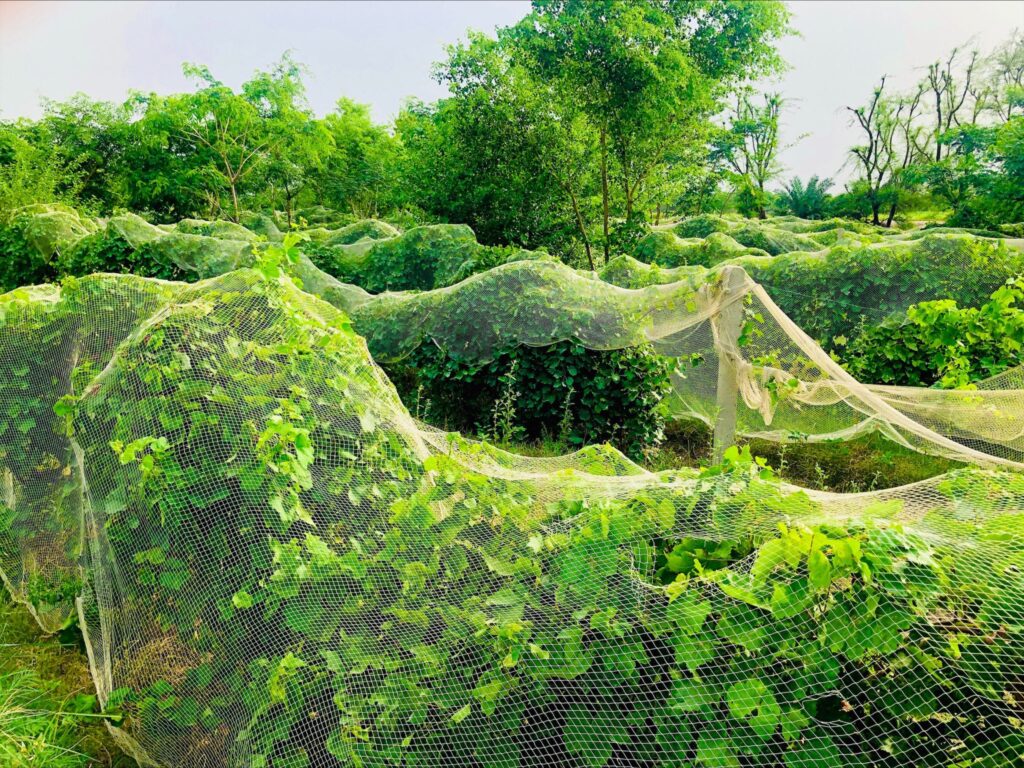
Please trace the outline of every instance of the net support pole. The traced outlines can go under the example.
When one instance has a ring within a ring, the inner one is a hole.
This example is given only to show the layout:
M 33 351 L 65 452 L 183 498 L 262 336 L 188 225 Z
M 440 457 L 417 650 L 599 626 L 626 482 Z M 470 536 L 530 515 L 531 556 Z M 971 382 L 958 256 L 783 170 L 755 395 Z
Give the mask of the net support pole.
M 717 317 L 716 350 L 718 354 L 717 413 L 714 427 L 713 448 L 713 462 L 719 464 L 726 449 L 735 443 L 737 414 L 738 386 L 735 352 L 738 348 L 743 318 L 743 303 L 741 297 L 747 291 L 748 281 L 745 271 L 737 266 L 723 268 L 721 276 L 721 299 L 723 306 Z

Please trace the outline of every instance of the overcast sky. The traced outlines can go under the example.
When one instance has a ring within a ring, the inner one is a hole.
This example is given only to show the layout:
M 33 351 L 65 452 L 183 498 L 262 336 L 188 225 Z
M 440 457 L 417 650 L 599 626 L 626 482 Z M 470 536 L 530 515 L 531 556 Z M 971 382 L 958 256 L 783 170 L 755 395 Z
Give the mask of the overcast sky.
M 498 26 L 512 23 L 528 12 L 528 2 L 181 2 L 19 2 L 0 0 L 0 117 L 38 116 L 41 96 L 61 100 L 81 90 L 96 98 L 121 100 L 129 90 L 171 92 L 189 87 L 179 66 L 185 61 L 204 63 L 225 83 L 236 85 L 289 49 L 313 71 L 308 90 L 311 103 L 317 114 L 328 112 L 340 95 L 372 105 L 374 117 L 383 122 L 392 118 L 409 95 L 432 101 L 444 93 L 430 78 L 431 64 L 444 56 L 444 46 L 460 39 L 468 28 L 491 32 Z M 785 152 L 786 175 L 835 175 L 845 160 L 845 150 L 855 138 L 842 106 L 862 102 L 884 72 L 899 86 L 908 86 L 920 76 L 922 67 L 955 46 L 969 42 L 986 49 L 1007 38 L 1014 28 L 1024 28 L 1024 2 L 825 2 L 807 0 L 790 3 L 799 36 L 784 41 L 781 51 L 791 66 L 776 87 L 791 101 L 784 120 L 789 141 L 802 133 L 811 134 Z

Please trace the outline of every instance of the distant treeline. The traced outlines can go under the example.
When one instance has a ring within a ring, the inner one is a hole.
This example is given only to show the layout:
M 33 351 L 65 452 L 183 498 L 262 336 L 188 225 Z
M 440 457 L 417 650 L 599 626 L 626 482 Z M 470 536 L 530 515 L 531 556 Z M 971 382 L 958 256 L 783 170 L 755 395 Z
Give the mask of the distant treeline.
M 778 193 L 781 95 L 752 93 L 749 83 L 770 76 L 782 66 L 775 45 L 789 30 L 787 9 L 779 2 L 727 2 L 535 0 L 531 14 L 492 37 L 474 33 L 448 51 L 433 73 L 450 94 L 436 103 L 408 102 L 391 125 L 374 125 L 367 106 L 341 98 L 333 112 L 318 119 L 305 100 L 304 67 L 287 54 L 267 71 L 258 71 L 236 91 L 222 83 L 205 66 L 186 64 L 194 90 L 177 94 L 134 93 L 121 105 L 78 95 L 65 102 L 46 101 L 41 119 L 0 122 L 0 217 L 28 203 L 62 201 L 101 215 L 130 209 L 157 223 L 192 217 L 238 219 L 243 211 L 280 211 L 289 223 L 298 208 L 317 205 L 363 217 L 400 215 L 405 221 L 466 223 L 484 243 L 541 248 L 593 265 L 630 248 L 646 229 L 667 217 L 730 209 L 761 218 L 774 210 L 812 218 L 839 214 L 889 224 L 907 206 L 938 208 L 960 225 L 995 227 L 1023 220 L 1024 126 L 1024 42 L 1019 34 L 990 55 L 958 51 L 933 65 L 919 87 L 909 95 L 892 95 L 884 79 L 865 106 L 849 110 L 865 138 L 849 155 L 859 179 L 833 198 L 829 179 L 789 180 Z

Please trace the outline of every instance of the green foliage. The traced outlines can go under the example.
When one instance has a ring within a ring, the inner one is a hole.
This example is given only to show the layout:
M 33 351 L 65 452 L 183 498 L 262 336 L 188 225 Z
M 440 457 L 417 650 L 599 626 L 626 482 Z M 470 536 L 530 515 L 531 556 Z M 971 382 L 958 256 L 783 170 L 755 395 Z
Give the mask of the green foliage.
M 764 464 L 733 447 L 719 466 L 618 483 L 611 494 L 594 480 L 638 471 L 610 447 L 584 450 L 576 473 L 476 473 L 468 457 L 508 458 L 492 447 L 434 433 L 440 450 L 424 451 L 402 405 L 344 316 L 296 289 L 282 269 L 300 256 L 296 239 L 258 256 L 256 266 L 190 287 L 106 275 L 66 281 L 61 294 L 19 291 L 0 301 L 0 324 L 26 364 L 0 374 L 19 410 L 0 414 L 6 449 L 5 465 L 20 486 L 46 466 L 55 493 L 70 491 L 69 450 L 44 464 L 50 436 L 71 430 L 76 461 L 89 467 L 88 528 L 103 531 L 103 558 L 90 567 L 117 565 L 119 590 L 94 594 L 106 616 L 132 616 L 139 643 L 110 643 L 113 690 L 107 706 L 166 753 L 235 757 L 269 768 L 303 764 L 313 754 L 331 754 L 341 762 L 429 764 L 438 753 L 472 755 L 479 764 L 519 768 L 554 764 L 672 768 L 684 763 L 790 767 L 846 759 L 898 768 L 928 759 L 939 765 L 1011 754 L 1023 737 L 1009 699 L 1020 683 L 1015 601 L 1022 590 L 1013 514 L 992 513 L 989 498 L 1011 505 L 1024 491 L 1018 474 L 962 471 L 937 483 L 910 516 L 889 500 L 841 521 L 817 501 L 778 482 Z M 601 371 L 564 345 L 562 361 L 517 355 L 511 390 L 518 420 L 528 400 L 522 389 L 536 376 L 560 382 L 558 412 Z M 0 534 L 31 540 L 41 517 L 3 507 Z M 635 384 L 625 364 L 605 373 L 601 399 Z M 37 349 L 75 342 L 72 371 Z M 989 578 L 969 553 L 982 541 L 994 567 Z M 54 528 L 74 540 L 82 521 L 62 520 Z M 43 498 L 35 511 L 73 510 Z M 600 399 L 593 412 L 615 409 L 619 401 Z M 122 328 L 121 338 L 91 330 Z M 962 727 L 982 716 L 985 728 Z
M 511 248 L 480 246 L 472 229 L 464 225 L 431 225 L 414 227 L 403 233 L 374 239 L 363 237 L 346 245 L 337 243 L 337 238 L 348 239 L 359 234 L 361 230 L 385 233 L 379 222 L 369 225 L 359 222 L 339 231 L 320 243 L 308 243 L 302 248 L 316 266 L 343 282 L 357 285 L 373 293 L 406 290 L 426 290 L 452 285 L 476 273 L 510 261 L 539 257 L 543 254 Z
M 562 437 L 573 447 L 608 441 L 634 458 L 661 442 L 665 418 L 658 406 L 669 389 L 670 362 L 642 346 L 610 351 L 589 350 L 577 343 L 563 342 L 543 347 L 519 347 L 502 352 L 484 365 L 455 359 L 433 344 L 421 346 L 409 359 L 385 367 L 400 384 L 404 400 L 422 418 L 443 428 L 490 435 L 495 406 L 505 395 L 505 379 L 514 370 L 514 414 L 509 422 L 527 438 Z
M 708 214 L 703 214 L 683 219 L 674 229 L 675 234 L 682 238 L 704 238 L 716 232 L 729 232 L 730 226 L 722 217 Z
M 399 236 L 400 231 L 386 222 L 374 219 L 365 219 L 340 228 L 325 241 L 325 245 L 345 245 L 354 243 L 365 238 L 376 240 Z
M 5 594 L 0 594 L 0 645 L 5 651 L 0 657 L 0 763 L 7 768 L 133 768 L 136 764 L 115 748 L 104 727 L 105 718 L 100 715 L 86 660 L 75 640 L 80 640 L 76 628 L 66 630 L 57 636 L 43 636 L 28 611 L 11 603 Z
M 741 245 L 763 251 L 773 256 L 800 251 L 816 251 L 821 249 L 821 244 L 809 237 L 773 227 L 769 225 L 760 223 L 747 223 L 729 230 L 728 235 Z
M 74 167 L 62 161 L 40 137 L 26 130 L 22 124 L 11 125 L 0 121 L 0 222 L 6 223 L 18 210 L 33 204 L 51 203 L 55 200 L 72 199 L 79 191 L 78 175 Z
M 72 209 L 59 205 L 35 205 L 20 209 L 8 222 L 0 223 L 0 290 L 9 290 L 19 286 L 38 284 L 53 280 L 56 273 L 53 263 L 77 241 L 95 228 L 95 224 Z
M 960 308 L 953 299 L 925 302 L 910 306 L 904 316 L 893 317 L 877 325 L 866 327 L 843 354 L 846 366 L 859 380 L 874 383 L 917 386 L 963 387 L 1024 363 L 1024 287 L 1018 280 L 1012 279 L 993 293 L 989 301 L 976 308 Z
M 1008 279 L 1024 272 L 1024 253 L 1000 242 L 956 234 L 930 234 L 925 231 L 919 239 L 863 245 L 841 244 L 819 256 L 794 253 L 778 257 L 769 262 L 749 265 L 748 270 L 753 278 L 764 286 L 775 301 L 797 325 L 828 348 L 836 337 L 856 338 L 862 318 L 874 316 L 880 321 L 893 314 L 901 314 L 912 304 L 947 296 L 963 306 L 978 306 Z
M 943 143 L 950 149 L 942 159 L 915 168 L 915 178 L 924 183 L 953 210 L 947 224 L 954 226 L 996 229 L 1001 225 L 1024 221 L 1024 194 L 1020 191 L 1024 183 L 1024 116 L 1017 116 L 1000 125 L 985 127 L 974 125 L 963 126 L 943 136 Z
M 829 208 L 829 198 L 828 191 L 832 185 L 832 180 L 828 178 L 820 178 L 814 175 L 807 180 L 806 184 L 798 177 L 794 177 L 784 186 L 777 200 L 777 204 L 783 213 L 791 214 L 800 218 L 809 220 L 825 218 Z
M 781 95 L 768 93 L 763 95 L 763 104 L 755 104 L 748 89 L 740 89 L 732 109 L 728 128 L 717 135 L 715 143 L 715 154 L 728 165 L 730 179 L 738 194 L 737 206 L 742 215 L 766 219 L 771 196 L 765 185 L 782 171 L 777 156 L 783 148 L 779 139 L 779 118 L 785 102 Z
M 370 118 L 369 107 L 341 97 L 337 103 L 335 111 L 327 115 L 321 123 L 330 143 L 321 160 L 307 172 L 309 183 L 318 200 L 338 210 L 345 210 L 360 218 L 373 217 L 392 209 L 401 202 L 397 187 L 399 163 L 401 159 L 401 145 L 384 126 L 375 125 Z
M 741 244 L 729 234 L 717 230 L 700 239 L 695 238 L 683 239 L 668 231 L 655 231 L 642 238 L 634 247 L 632 254 L 636 259 L 645 263 L 670 268 L 689 265 L 696 265 L 710 267 L 727 260 L 744 256 L 768 256 L 767 252 L 759 248 L 748 248 Z M 759 239 L 764 242 L 767 238 L 747 238 L 752 240 Z

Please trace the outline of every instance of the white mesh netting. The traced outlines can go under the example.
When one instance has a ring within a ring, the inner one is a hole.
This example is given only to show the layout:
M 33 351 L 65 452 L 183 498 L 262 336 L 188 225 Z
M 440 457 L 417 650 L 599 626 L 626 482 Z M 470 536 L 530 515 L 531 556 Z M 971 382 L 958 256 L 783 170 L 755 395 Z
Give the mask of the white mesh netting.
M 164 766 L 655 767 L 816 766 L 1011 766 L 1024 755 L 1024 473 L 1022 370 L 1014 369 L 967 392 L 867 386 L 849 376 L 737 265 L 692 270 L 687 279 L 631 290 L 546 260 L 515 261 L 438 291 L 372 295 L 328 277 L 303 258 L 289 276 L 249 268 L 251 252 L 231 238 L 225 261 L 183 256 L 178 267 L 216 274 L 192 285 L 133 276 L 97 275 L 0 295 L 0 573 L 49 630 L 78 610 L 98 690 L 127 749 L 143 762 Z M 720 467 L 651 473 L 607 446 L 553 459 L 523 457 L 415 422 L 374 359 L 396 359 L 426 340 L 477 360 L 510 343 L 545 345 L 568 337 L 600 350 L 646 343 L 677 360 L 672 408 L 713 422 L 743 433 L 783 439 L 835 439 L 874 429 L 909 447 L 963 461 L 968 468 L 911 486 L 864 494 L 831 494 L 792 487 L 734 448 Z M 167 242 L 168 259 L 200 235 L 152 229 L 147 242 Z

